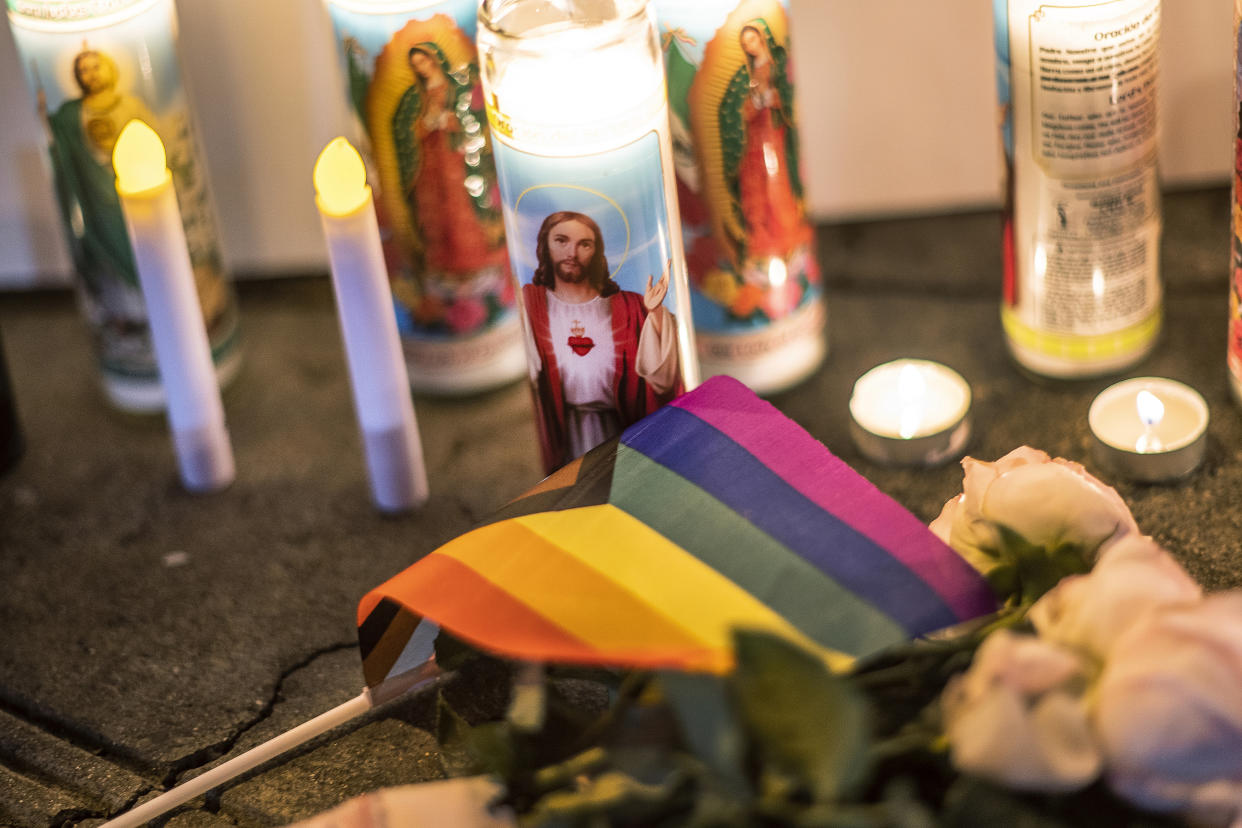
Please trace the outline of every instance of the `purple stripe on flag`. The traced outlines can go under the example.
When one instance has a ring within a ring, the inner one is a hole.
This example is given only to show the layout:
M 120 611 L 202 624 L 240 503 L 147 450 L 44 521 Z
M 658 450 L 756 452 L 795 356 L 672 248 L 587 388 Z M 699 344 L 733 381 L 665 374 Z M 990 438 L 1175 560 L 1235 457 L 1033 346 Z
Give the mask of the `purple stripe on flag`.
M 904 509 L 893 510 L 893 501 L 867 481 L 865 486 L 847 485 L 851 478 L 866 480 L 799 427 L 787 428 L 791 421 L 741 383 L 726 376 L 713 377 L 691 393 L 671 402 L 727 435 L 788 482 L 790 486 L 887 551 L 929 585 L 962 620 L 993 612 L 997 604 L 986 582 L 973 568 L 929 532 L 923 523 Z

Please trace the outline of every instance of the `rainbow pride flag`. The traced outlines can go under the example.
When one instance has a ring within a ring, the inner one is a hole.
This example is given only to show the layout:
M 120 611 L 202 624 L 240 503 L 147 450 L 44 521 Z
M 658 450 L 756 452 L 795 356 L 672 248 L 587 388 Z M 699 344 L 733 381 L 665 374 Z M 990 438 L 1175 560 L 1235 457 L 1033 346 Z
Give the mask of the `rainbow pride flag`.
M 363 597 L 357 613 L 365 679 L 372 688 L 429 660 L 440 627 L 486 651 L 522 660 L 718 672 L 732 667 L 731 631 L 738 626 L 773 631 L 822 653 L 828 663 L 845 668 L 853 659 L 995 610 L 994 598 L 982 578 L 910 513 L 887 497 L 790 420 L 735 380 L 717 376 L 555 473 L 475 529 L 440 547 Z

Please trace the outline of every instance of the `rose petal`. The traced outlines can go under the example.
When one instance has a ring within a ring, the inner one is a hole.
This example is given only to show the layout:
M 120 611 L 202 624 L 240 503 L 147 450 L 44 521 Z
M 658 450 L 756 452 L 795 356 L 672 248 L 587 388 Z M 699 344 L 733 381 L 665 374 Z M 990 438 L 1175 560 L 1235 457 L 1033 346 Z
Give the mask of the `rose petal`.
M 1041 637 L 1088 652 L 1097 659 L 1103 659 L 1118 637 L 1144 614 L 1169 605 L 1199 601 L 1203 591 L 1170 555 L 1150 538 L 1128 535 L 1106 548 L 1090 574 L 1066 578 L 1032 606 L 1029 617 Z
M 1210 596 L 1195 604 L 1167 607 L 1145 615 L 1116 640 L 1097 687 L 1094 721 L 1110 764 L 1120 778 L 1152 779 L 1199 785 L 1223 780 L 1242 783 L 1242 591 Z
M 982 518 L 1011 529 L 1033 546 L 1053 548 L 1064 545 L 1075 545 L 1091 556 L 1106 542 L 1138 529 L 1128 509 L 1114 499 L 1115 492 L 1061 464 L 1048 463 L 1040 465 L 1024 465 L 1003 474 L 989 488 L 979 511 Z

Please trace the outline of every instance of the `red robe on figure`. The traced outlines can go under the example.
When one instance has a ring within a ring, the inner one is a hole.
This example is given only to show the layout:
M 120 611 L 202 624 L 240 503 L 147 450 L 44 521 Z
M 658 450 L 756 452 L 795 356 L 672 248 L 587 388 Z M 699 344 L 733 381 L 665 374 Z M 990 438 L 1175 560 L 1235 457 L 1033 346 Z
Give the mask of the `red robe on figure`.
M 537 421 L 546 473 L 550 473 L 574 458 L 567 456 L 569 441 L 566 431 L 566 419 L 563 387 L 551 337 L 546 289 L 540 285 L 528 284 L 522 287 L 524 305 L 541 367 L 534 389 Z M 609 297 L 615 357 L 614 394 L 617 415 L 624 429 L 684 392 L 680 376 L 673 389 L 665 394 L 656 394 L 638 373 L 636 367 L 639 337 L 648 314 L 641 295 L 630 291 L 621 291 Z

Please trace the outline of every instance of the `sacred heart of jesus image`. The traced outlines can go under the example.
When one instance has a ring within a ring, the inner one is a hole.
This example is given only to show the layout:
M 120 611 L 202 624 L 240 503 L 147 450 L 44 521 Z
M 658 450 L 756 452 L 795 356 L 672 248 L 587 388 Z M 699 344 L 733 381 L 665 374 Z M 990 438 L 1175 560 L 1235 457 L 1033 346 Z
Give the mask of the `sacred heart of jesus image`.
M 579 320 L 574 320 L 571 330 L 571 335 L 566 342 L 576 355 L 581 356 L 586 356 L 595 345 L 594 341 L 590 338 L 584 336 L 585 332 L 585 328 Z

